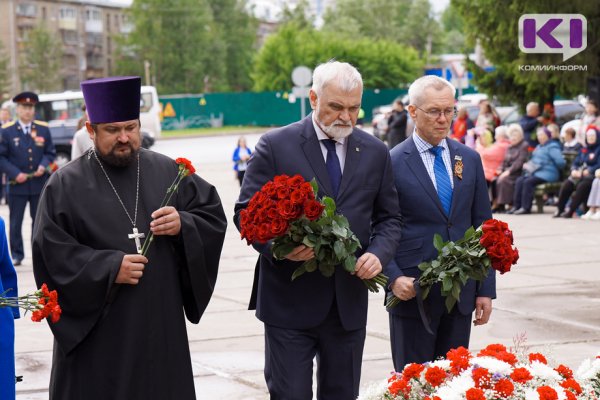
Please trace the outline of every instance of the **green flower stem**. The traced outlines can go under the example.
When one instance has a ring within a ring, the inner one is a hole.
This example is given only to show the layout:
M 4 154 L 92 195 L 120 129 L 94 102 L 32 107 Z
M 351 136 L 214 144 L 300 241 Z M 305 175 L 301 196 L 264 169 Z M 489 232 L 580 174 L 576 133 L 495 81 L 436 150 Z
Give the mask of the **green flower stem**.
M 178 173 L 173 182 L 167 190 L 167 192 L 159 208 L 163 208 L 169 203 L 173 195 L 174 194 L 183 178 L 187 176 L 187 169 L 180 167 Z M 142 250 L 141 255 L 146 256 L 150 245 L 154 239 L 154 234 L 150 231 L 149 235 L 142 246 Z

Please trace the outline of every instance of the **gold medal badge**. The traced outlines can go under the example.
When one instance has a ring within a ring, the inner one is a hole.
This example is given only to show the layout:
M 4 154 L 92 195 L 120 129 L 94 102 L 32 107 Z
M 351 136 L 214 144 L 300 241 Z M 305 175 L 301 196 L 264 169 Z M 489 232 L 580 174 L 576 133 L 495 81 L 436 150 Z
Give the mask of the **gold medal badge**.
M 464 167 L 464 165 L 462 161 L 462 157 L 457 155 L 456 157 L 455 155 L 454 174 L 455 176 L 462 180 L 463 176 L 462 175 Z

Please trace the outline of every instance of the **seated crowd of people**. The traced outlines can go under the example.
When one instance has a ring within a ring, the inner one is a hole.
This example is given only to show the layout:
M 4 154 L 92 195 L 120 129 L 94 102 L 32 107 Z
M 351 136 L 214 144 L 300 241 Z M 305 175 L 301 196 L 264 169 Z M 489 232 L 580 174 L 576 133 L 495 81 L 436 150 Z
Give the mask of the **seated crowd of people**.
M 525 114 L 518 123 L 507 126 L 499 125 L 499 119 L 493 107 L 486 101 L 481 104 L 479 116 L 473 125 L 469 120 L 465 110 L 459 110 L 458 116 L 453 125 L 450 137 L 460 141 L 479 152 L 481 156 L 486 179 L 494 212 L 518 215 L 531 213 L 537 186 L 542 184 L 561 182 L 555 203 L 557 207 L 554 217 L 571 218 L 580 214 L 582 219 L 600 220 L 600 120 L 598 105 L 590 99 L 587 104 L 578 129 L 568 128 L 562 136 L 559 128 L 553 121 L 551 109 L 545 108 L 541 115 L 538 103 L 528 103 Z

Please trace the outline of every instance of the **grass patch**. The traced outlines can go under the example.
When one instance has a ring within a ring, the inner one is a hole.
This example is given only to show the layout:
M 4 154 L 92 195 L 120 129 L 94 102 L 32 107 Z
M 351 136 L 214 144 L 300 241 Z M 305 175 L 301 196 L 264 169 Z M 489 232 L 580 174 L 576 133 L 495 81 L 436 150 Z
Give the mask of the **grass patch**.
M 270 128 L 251 126 L 224 126 L 226 127 L 212 128 L 198 128 L 174 130 L 164 130 L 160 133 L 162 138 L 186 137 L 205 136 L 210 136 L 229 135 L 249 133 L 257 133 L 264 132 Z

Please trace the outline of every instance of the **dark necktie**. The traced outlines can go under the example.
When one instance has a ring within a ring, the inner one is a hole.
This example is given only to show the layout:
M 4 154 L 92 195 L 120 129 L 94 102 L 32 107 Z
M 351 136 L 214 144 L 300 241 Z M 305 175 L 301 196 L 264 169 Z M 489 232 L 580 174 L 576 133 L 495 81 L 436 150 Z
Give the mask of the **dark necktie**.
M 439 146 L 434 146 L 428 150 L 435 155 L 434 168 L 438 196 L 447 215 L 450 214 L 452 199 L 452 188 L 448 173 L 445 166 L 442 155 L 443 147 Z
M 330 179 L 333 191 L 334 196 L 338 197 L 337 196 L 342 177 L 342 173 L 339 159 L 336 152 L 336 141 L 332 139 L 321 140 L 327 149 L 326 166 Z
M 29 134 L 29 126 L 25 126 L 25 135 L 28 136 Z

